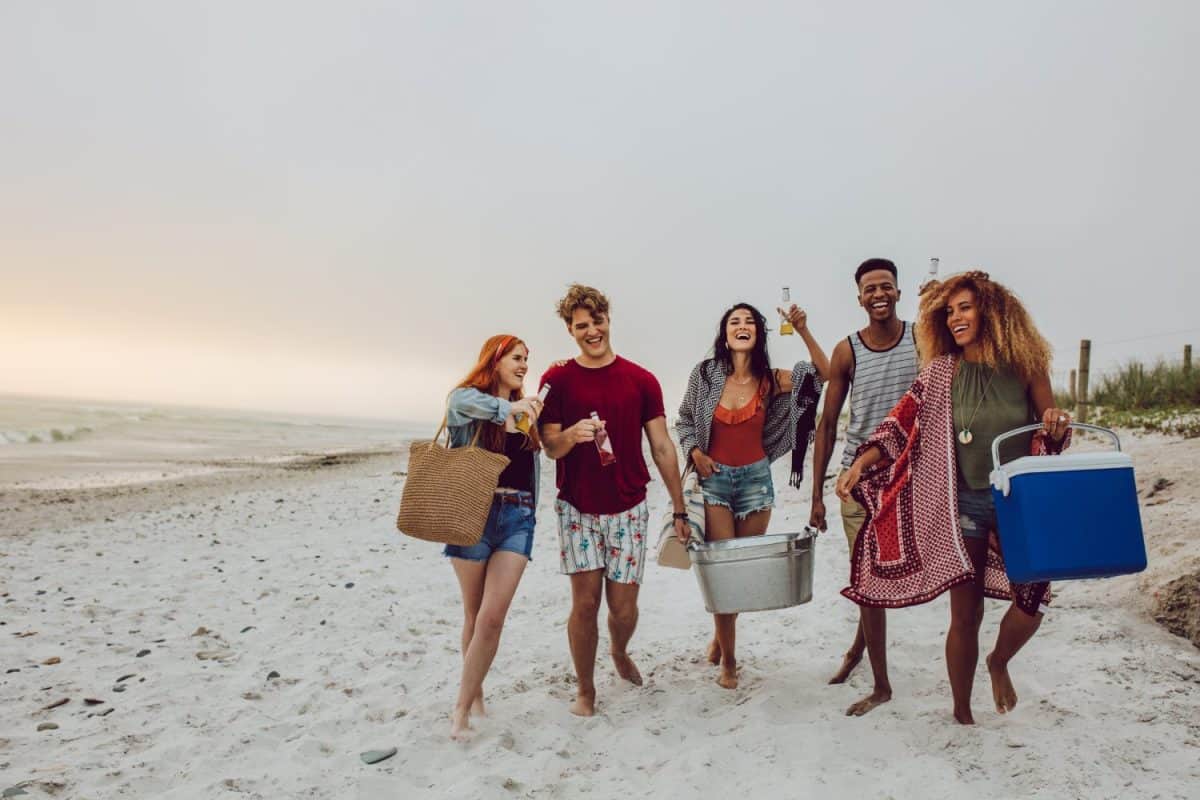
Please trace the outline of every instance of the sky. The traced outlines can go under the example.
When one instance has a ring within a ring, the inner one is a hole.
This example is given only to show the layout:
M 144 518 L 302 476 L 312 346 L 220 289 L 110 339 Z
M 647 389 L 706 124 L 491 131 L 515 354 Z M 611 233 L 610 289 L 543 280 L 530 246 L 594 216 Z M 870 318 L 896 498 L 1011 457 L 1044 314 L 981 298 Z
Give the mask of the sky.
M 900 266 L 901 313 L 911 317 L 929 256 L 940 257 L 943 273 L 980 267 L 1019 293 L 1056 351 L 1054 381 L 1064 385 L 1082 338 L 1093 340 L 1093 373 L 1137 358 L 1179 358 L 1184 342 L 1200 341 L 1192 235 L 1200 209 L 1200 110 L 1194 81 L 1200 70 L 1200 5 L 1188 2 L 633 3 L 85 2 L 42 0 L 0 6 L 0 391 L 421 420 L 432 419 L 491 333 L 515 333 L 530 343 L 534 371 L 577 351 L 553 309 L 568 283 L 579 281 L 604 289 L 613 302 L 612 340 L 618 352 L 658 374 L 670 409 L 678 403 L 688 371 L 709 349 L 722 311 L 737 300 L 771 309 L 787 284 L 826 349 L 862 324 L 852 273 L 865 257 L 889 257 Z M 771 340 L 773 361 L 787 364 L 806 355 L 797 338 Z

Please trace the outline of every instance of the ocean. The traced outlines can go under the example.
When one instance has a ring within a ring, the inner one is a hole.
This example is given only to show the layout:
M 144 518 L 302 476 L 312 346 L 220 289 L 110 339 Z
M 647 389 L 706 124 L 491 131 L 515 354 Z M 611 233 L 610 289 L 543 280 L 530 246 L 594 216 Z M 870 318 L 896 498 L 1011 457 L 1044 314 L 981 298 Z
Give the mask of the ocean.
M 302 456 L 357 451 L 399 449 L 414 438 L 429 438 L 437 426 L 403 421 L 312 416 L 266 412 L 195 408 L 147 403 L 116 403 L 0 394 L 0 485 L 30 488 L 106 485 L 210 472 L 238 464 L 250 465 Z

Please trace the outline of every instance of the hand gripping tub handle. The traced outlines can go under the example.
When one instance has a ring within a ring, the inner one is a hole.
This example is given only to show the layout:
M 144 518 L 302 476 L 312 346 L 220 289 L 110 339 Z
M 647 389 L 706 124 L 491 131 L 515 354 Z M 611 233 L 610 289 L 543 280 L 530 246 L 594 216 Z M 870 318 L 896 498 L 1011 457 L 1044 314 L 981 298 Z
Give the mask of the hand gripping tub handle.
M 1001 443 L 1005 440 L 1022 434 L 1036 431 L 1043 428 L 1043 423 L 1036 423 L 1008 431 L 996 437 L 992 442 L 993 476 L 992 484 L 1002 491 L 1004 496 L 1008 495 L 1008 483 L 1007 476 L 1001 474 L 1000 478 L 1002 482 L 997 485 L 996 476 L 1000 472 L 999 451 Z M 1093 425 L 1076 422 L 1071 422 L 1068 427 L 1085 430 L 1105 435 L 1111 438 L 1117 452 L 1121 451 L 1121 444 L 1118 436 L 1113 430 Z

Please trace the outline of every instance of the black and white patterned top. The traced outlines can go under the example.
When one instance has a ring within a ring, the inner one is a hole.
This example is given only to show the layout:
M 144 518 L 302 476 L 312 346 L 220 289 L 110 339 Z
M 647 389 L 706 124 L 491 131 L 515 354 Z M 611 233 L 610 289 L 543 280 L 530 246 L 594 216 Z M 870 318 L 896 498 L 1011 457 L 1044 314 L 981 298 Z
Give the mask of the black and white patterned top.
M 802 420 L 813 420 L 823 382 L 813 364 L 805 360 L 795 363 L 791 373 L 792 387 L 790 394 L 779 394 L 769 402 L 763 434 L 763 448 L 772 463 L 785 455 L 797 445 L 797 429 Z M 685 459 L 696 446 L 706 453 L 709 446 L 713 417 L 723 391 L 727 377 L 722 367 L 711 359 L 705 359 L 693 369 L 680 407 L 675 428 Z M 809 424 L 800 444 L 805 448 L 812 441 L 814 426 Z

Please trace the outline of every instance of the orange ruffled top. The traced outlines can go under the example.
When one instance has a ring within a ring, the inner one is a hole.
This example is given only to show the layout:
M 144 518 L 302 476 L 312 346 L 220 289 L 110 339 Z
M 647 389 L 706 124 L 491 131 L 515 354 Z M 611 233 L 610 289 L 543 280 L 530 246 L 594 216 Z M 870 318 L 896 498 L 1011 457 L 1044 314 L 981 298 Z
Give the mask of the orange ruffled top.
M 709 456 L 718 463 L 730 467 L 742 467 L 767 458 L 762 442 L 767 406 L 766 400 L 767 382 L 762 382 L 749 403 L 739 409 L 730 409 L 718 404 L 714 413 L 709 446 Z

